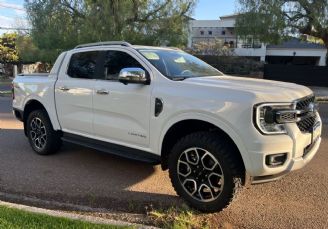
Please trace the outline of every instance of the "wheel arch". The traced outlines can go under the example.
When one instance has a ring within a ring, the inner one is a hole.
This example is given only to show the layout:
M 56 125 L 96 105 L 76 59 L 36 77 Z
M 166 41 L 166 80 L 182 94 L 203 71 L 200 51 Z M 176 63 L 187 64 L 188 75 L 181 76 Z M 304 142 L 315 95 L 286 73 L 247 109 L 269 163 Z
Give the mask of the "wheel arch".
M 173 146 L 178 140 L 184 136 L 193 132 L 202 131 L 211 131 L 216 132 L 227 140 L 231 142 L 239 153 L 238 157 L 240 161 L 246 170 L 250 164 L 249 159 L 245 153 L 246 151 L 241 139 L 235 131 L 222 121 L 218 121 L 218 119 L 207 116 L 201 114 L 201 115 L 194 117 L 184 115 L 170 122 L 162 132 L 159 151 L 161 155 L 162 161 L 161 165 L 163 170 L 166 170 L 168 167 L 167 162 L 168 156 Z
M 23 120 L 24 127 L 24 131 L 25 135 L 27 135 L 26 130 L 26 125 L 27 119 L 30 113 L 35 110 L 41 109 L 45 110 L 46 113 L 53 127 L 54 127 L 54 125 L 50 117 L 47 109 L 46 108 L 39 100 L 35 99 L 31 99 L 25 103 L 22 120 Z

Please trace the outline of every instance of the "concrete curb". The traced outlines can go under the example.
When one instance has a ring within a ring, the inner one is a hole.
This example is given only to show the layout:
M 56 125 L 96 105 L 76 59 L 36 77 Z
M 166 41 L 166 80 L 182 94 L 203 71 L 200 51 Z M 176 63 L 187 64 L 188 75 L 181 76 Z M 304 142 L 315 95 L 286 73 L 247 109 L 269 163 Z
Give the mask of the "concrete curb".
M 52 210 L 35 207 L 28 206 L 26 205 L 16 204 L 3 201 L 0 201 L 0 206 L 4 206 L 9 208 L 13 208 L 26 211 L 27 212 L 43 214 L 50 216 L 57 217 L 61 217 L 70 219 L 74 220 L 78 220 L 91 223 L 100 224 L 107 224 L 117 226 L 130 226 L 134 228 L 143 229 L 157 229 L 157 227 L 143 225 L 125 222 L 116 220 L 106 219 L 99 217 L 90 216 L 72 213 L 62 212 L 63 211 Z
M 320 102 L 324 103 L 328 102 L 328 96 L 317 96 L 316 98 L 319 103 L 322 103 Z
M 11 97 L 11 91 L 10 93 L 5 91 L 6 92 L 0 91 L 0 97 Z

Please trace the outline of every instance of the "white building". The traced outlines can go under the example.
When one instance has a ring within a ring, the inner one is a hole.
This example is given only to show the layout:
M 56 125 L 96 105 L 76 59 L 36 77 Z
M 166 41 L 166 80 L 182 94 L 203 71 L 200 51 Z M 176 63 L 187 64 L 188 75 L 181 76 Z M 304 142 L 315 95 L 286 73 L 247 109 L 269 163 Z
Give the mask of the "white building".
M 289 64 L 312 65 L 324 66 L 327 51 L 325 47 L 319 44 L 310 43 L 301 41 L 296 38 L 278 45 L 267 45 L 254 41 L 250 43 L 246 43 L 239 39 L 238 38 L 235 33 L 235 22 L 237 15 L 230 15 L 226 16 L 222 16 L 219 20 L 190 20 L 190 32 L 188 42 L 188 46 L 191 47 L 195 44 L 201 42 L 212 42 L 216 39 L 221 39 L 228 46 L 234 49 L 235 54 L 239 56 L 251 57 L 269 63 Z

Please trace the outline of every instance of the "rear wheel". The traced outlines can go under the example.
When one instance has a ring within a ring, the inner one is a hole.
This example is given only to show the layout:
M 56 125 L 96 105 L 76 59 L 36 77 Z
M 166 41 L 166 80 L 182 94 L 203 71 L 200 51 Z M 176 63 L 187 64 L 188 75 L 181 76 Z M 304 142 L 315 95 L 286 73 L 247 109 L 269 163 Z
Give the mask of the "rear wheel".
M 201 211 L 208 212 L 212 212 L 221 210 L 227 206 L 233 199 L 236 195 L 237 191 L 241 188 L 245 173 L 244 169 L 240 168 L 240 163 L 235 159 L 236 149 L 228 144 L 224 144 L 223 137 L 220 142 L 220 135 L 208 132 L 198 132 L 189 135 L 183 138 L 173 147 L 172 152 L 169 157 L 169 172 L 172 183 L 178 195 L 182 197 L 193 207 Z
M 41 155 L 46 155 L 54 153 L 58 151 L 61 145 L 60 134 L 53 129 L 52 125 L 48 116 L 45 110 L 35 110 L 30 113 L 27 119 L 26 127 L 28 139 L 31 146 L 35 152 Z

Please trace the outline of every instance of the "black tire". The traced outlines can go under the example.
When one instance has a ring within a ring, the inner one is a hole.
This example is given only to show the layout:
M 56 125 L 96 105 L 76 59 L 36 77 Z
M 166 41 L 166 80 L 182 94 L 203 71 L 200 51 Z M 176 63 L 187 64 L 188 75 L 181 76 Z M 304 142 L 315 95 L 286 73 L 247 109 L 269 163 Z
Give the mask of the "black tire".
M 53 129 L 51 122 L 46 111 L 42 109 L 36 110 L 31 112 L 28 116 L 26 125 L 26 131 L 29 142 L 31 146 L 36 153 L 40 155 L 47 155 L 55 153 L 60 149 L 62 143 L 60 134 Z M 42 140 L 36 140 L 36 136 L 42 136 Z M 41 125 L 36 125 L 36 119 L 39 124 L 41 120 Z M 35 126 L 43 126 L 39 128 Z M 35 134 L 38 133 L 38 135 Z
M 177 194 L 186 200 L 191 207 L 203 212 L 215 212 L 223 209 L 230 204 L 230 203 L 241 189 L 245 180 L 245 170 L 242 162 L 240 158 L 238 160 L 238 153 L 236 147 L 232 146 L 230 141 L 213 132 L 197 132 L 188 135 L 179 140 L 174 146 L 169 157 L 169 163 L 168 161 L 170 179 Z M 220 172 L 223 172 L 221 178 L 217 174 L 221 175 Z M 183 177 L 187 174 L 191 174 L 186 177 Z M 190 164 L 192 162 L 198 164 Z M 179 175 L 178 172 L 178 165 L 179 167 Z M 203 197 L 209 197 L 208 199 Z M 204 184 L 208 187 L 203 186 Z

